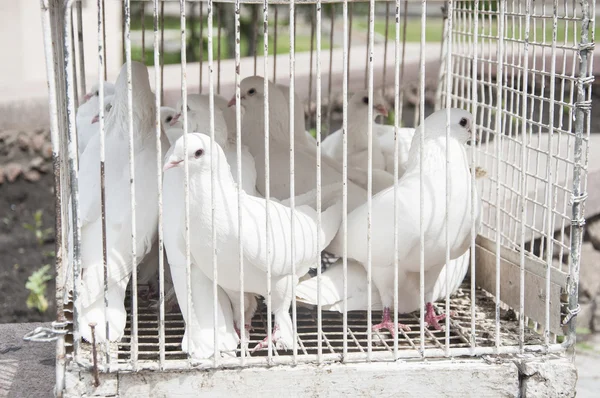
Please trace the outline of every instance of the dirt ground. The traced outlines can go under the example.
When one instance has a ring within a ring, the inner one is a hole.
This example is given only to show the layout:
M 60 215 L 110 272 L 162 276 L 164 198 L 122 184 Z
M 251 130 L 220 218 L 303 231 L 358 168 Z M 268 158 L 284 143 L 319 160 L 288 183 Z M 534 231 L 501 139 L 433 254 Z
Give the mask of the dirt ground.
M 43 174 L 37 182 L 28 182 L 21 178 L 17 179 L 14 183 L 0 185 L 0 292 L 0 323 L 34 322 L 55 320 L 54 287 L 54 279 L 48 282 L 46 296 L 50 305 L 44 314 L 34 309 L 27 309 L 26 302 L 29 292 L 25 288 L 25 284 L 30 274 L 44 265 L 49 264 L 54 268 L 54 232 L 50 233 L 43 243 L 39 244 L 33 232 L 26 229 L 23 224 L 34 224 L 34 213 L 38 210 L 42 210 L 42 228 L 54 228 L 53 174 Z

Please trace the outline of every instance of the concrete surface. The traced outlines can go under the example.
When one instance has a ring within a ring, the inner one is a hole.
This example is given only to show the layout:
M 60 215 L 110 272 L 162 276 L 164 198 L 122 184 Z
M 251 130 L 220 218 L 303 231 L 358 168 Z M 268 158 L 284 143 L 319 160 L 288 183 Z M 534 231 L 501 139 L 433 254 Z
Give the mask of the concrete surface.
M 9 397 L 24 398 L 33 397 L 37 398 L 54 397 L 53 391 L 55 380 L 55 343 L 36 343 L 24 341 L 22 336 L 39 326 L 51 327 L 48 323 L 27 323 L 25 324 L 0 324 L 0 397 Z
M 39 326 L 49 327 L 49 324 L 39 323 L 30 323 L 28 324 L 6 324 L 0 325 L 0 397 L 53 397 L 53 390 L 55 377 L 54 368 L 54 360 L 55 352 L 53 343 L 35 343 L 23 341 L 23 335 Z M 597 393 L 600 389 L 600 334 L 586 339 L 585 343 L 578 344 L 577 354 L 575 362 L 579 376 L 577 384 L 577 397 L 590 398 L 599 396 Z

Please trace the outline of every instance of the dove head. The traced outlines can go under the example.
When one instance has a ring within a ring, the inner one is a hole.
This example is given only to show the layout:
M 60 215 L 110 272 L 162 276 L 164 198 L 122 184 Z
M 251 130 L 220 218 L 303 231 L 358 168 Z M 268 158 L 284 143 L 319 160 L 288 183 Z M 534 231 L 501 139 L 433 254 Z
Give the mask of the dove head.
M 191 94 L 187 96 L 187 106 L 188 132 L 201 132 L 210 135 L 210 100 L 209 95 Z M 219 145 L 224 145 L 228 135 L 227 126 L 222 113 L 215 100 L 214 113 L 215 139 Z M 176 106 L 180 113 L 175 114 L 170 122 L 170 126 L 175 126 L 177 122 L 183 123 L 183 107 L 181 99 Z
M 93 85 L 90 91 L 83 98 L 81 104 L 82 105 L 94 97 L 97 98 L 99 97 L 99 84 L 94 84 L 96 85 Z M 103 85 L 104 93 L 104 97 L 113 95 L 115 91 L 115 87 L 112 83 L 108 82 L 105 81 Z
M 264 78 L 260 76 L 253 76 L 243 79 L 240 85 L 240 104 L 244 113 L 244 129 L 255 139 L 260 137 L 264 137 L 264 103 L 265 99 Z M 279 88 L 273 83 L 268 81 L 269 124 L 269 133 L 273 140 L 289 140 L 286 129 L 289 121 L 289 111 L 288 102 Z M 229 103 L 230 107 L 236 103 L 235 95 Z M 248 134 L 244 133 L 243 138 Z
M 131 65 L 132 103 L 132 108 L 134 127 L 134 131 L 142 133 L 153 131 L 155 107 L 153 95 L 149 82 L 148 71 L 145 65 L 132 60 Z M 128 106 L 128 85 L 127 66 L 125 63 L 121 69 L 115 85 L 115 90 L 113 106 L 109 115 L 108 123 L 114 123 L 123 124 L 127 123 L 128 118 L 127 114 Z
M 177 114 L 177 112 L 175 109 L 168 107 L 161 107 L 160 109 L 160 113 L 161 125 L 163 129 L 165 131 L 171 128 L 171 123 L 173 119 Z M 172 127 L 179 127 L 181 126 L 177 126 L 177 120 Z
M 349 103 L 350 110 L 349 114 L 362 118 L 366 118 L 367 116 L 369 107 L 373 107 L 373 117 L 375 118 L 380 115 L 387 117 L 388 115 L 388 107 L 382 94 L 378 91 L 374 91 L 372 99 L 368 96 L 368 90 L 362 90 L 357 92 L 350 98 Z
M 426 138 L 446 137 L 447 113 L 450 112 L 450 137 L 455 139 L 461 143 L 466 144 L 472 137 L 472 129 L 475 127 L 473 117 L 470 112 L 456 108 L 449 108 L 447 109 L 442 109 L 435 112 L 425 119 L 424 124 L 425 139 Z
M 104 98 L 104 112 L 105 116 L 109 114 L 109 113 L 112 108 L 113 101 L 114 99 L 114 95 L 109 95 Z M 91 123 L 93 124 L 98 122 L 99 120 L 100 115 L 96 114 L 92 120 Z
M 184 136 L 180 137 L 175 143 L 173 152 L 162 170 L 166 171 L 172 168 L 184 166 L 184 159 L 188 157 L 188 166 L 191 173 L 205 173 L 210 175 L 211 165 L 211 159 L 213 155 L 216 156 L 215 167 L 216 171 L 224 170 L 229 167 L 222 149 L 216 142 L 213 147 L 211 137 L 203 133 L 188 133 L 187 152 L 184 147 Z

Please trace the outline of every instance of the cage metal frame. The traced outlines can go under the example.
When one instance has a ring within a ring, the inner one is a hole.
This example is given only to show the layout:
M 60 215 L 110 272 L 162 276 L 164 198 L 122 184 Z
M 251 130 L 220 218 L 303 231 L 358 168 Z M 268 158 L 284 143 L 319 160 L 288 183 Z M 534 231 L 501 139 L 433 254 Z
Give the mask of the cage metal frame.
M 367 311 L 367 355 L 348 353 L 348 332 L 344 332 L 344 341 L 341 355 L 323 353 L 322 332 L 319 333 L 317 355 L 298 355 L 296 302 L 292 307 L 295 341 L 292 356 L 275 356 L 269 339 L 268 357 L 249 358 L 241 349 L 240 357 L 229 362 L 216 355 L 210 360 L 198 363 L 189 359 L 167 360 L 165 356 L 164 266 L 162 254 L 162 197 L 159 189 L 159 263 L 160 299 L 158 324 L 159 361 L 138 361 L 139 354 L 137 322 L 131 322 L 131 359 L 124 363 L 114 362 L 114 347 L 106 343 L 106 364 L 99 365 L 100 370 L 113 371 L 186 369 L 186 368 L 226 368 L 231 366 L 265 366 L 271 364 L 323 363 L 331 362 L 395 361 L 402 358 L 456 357 L 457 356 L 565 352 L 575 344 L 575 320 L 579 307 L 577 303 L 584 204 L 586 198 L 586 165 L 589 146 L 587 143 L 591 105 L 591 54 L 594 42 L 589 37 L 594 28 L 594 2 L 580 0 L 580 16 L 559 17 L 558 0 L 553 0 L 551 58 L 551 71 L 534 69 L 533 77 L 549 74 L 551 82 L 551 108 L 553 114 L 555 105 L 556 53 L 562 48 L 557 39 L 558 20 L 566 23 L 566 32 L 572 19 L 573 31 L 580 23 L 579 45 L 564 46 L 563 51 L 572 51 L 573 57 L 578 57 L 578 64 L 574 62 L 573 76 L 560 76 L 570 79 L 571 89 L 576 88 L 576 98 L 571 97 L 570 112 L 574 117 L 573 127 L 570 246 L 560 242 L 561 252 L 566 251 L 571 255 L 565 286 L 568 293 L 568 308 L 563 324 L 567 326 L 566 339 L 561 344 L 550 334 L 549 315 L 550 298 L 546 295 L 546 317 L 542 344 L 525 345 L 526 317 L 524 308 L 525 271 L 532 261 L 532 252 L 526 249 L 526 225 L 527 206 L 521 204 L 519 241 L 516 246 L 518 253 L 513 250 L 513 261 L 520 267 L 519 344 L 517 346 L 502 346 L 500 341 L 500 263 L 508 257 L 506 250 L 511 247 L 503 243 L 505 238 L 498 227 L 504 214 L 501 206 L 495 205 L 495 239 L 486 242 L 480 235 L 477 241 L 474 234 L 471 243 L 472 254 L 477 247 L 486 246 L 494 252 L 496 269 L 496 341 L 493 347 L 476 347 L 475 306 L 471 306 L 470 348 L 450 347 L 450 319 L 446 318 L 445 346 L 437 349 L 425 348 L 423 244 L 421 244 L 421 309 L 420 318 L 420 347 L 410 352 L 399 350 L 398 335 L 394 338 L 391 357 L 388 353 L 373 352 L 373 334 L 370 329 L 372 310 Z M 531 40 L 531 25 L 535 18 L 550 19 L 545 13 L 535 16 L 531 0 L 525 1 L 525 14 L 507 10 L 510 0 L 499 0 L 497 11 L 479 9 L 485 1 L 474 0 L 474 9 L 469 14 L 463 1 L 446 1 L 439 107 L 443 100 L 445 107 L 458 103 L 471 103 L 472 111 L 477 116 L 480 77 L 477 74 L 481 61 L 496 65 L 495 128 L 503 124 L 503 118 L 512 113 L 504 108 L 503 97 L 507 87 L 503 80 L 506 65 L 523 71 L 521 89 L 512 93 L 523 101 L 511 111 L 520 121 L 521 138 L 528 133 L 528 125 L 535 125 L 533 110 L 529 111 L 527 94 L 530 46 L 548 47 L 545 36 L 541 42 Z M 48 87 L 49 87 L 50 125 L 56 186 L 56 269 L 59 276 L 66 274 L 68 222 L 73 222 L 74 278 L 79 279 L 80 259 L 79 248 L 80 219 L 78 218 L 77 139 L 76 139 L 75 108 L 78 101 L 78 83 L 85 94 L 85 67 L 81 59 L 83 56 L 81 2 L 76 0 L 41 0 Z M 235 98 L 240 102 L 240 32 L 239 31 L 240 4 L 263 4 L 264 71 L 269 71 L 269 5 L 284 4 L 289 6 L 290 17 L 290 120 L 291 211 L 294 212 L 294 6 L 316 3 L 316 21 L 314 27 L 316 40 L 316 137 L 319 142 L 322 132 L 322 5 L 327 3 L 343 3 L 343 140 L 344 140 L 343 178 L 347 179 L 347 121 L 349 65 L 352 15 L 348 10 L 354 1 L 270 1 L 235 0 Z M 57 321 L 52 325 L 57 333 L 57 391 L 63 391 L 66 365 L 90 367 L 91 363 L 79 355 L 80 345 L 76 326 L 73 335 L 73 357 L 66 353 L 65 331 L 69 324 L 65 315 L 64 288 L 61 283 L 56 283 Z M 400 90 L 404 67 L 404 46 L 400 47 L 401 17 L 408 1 L 395 0 L 395 26 L 394 108 L 397 115 L 401 114 L 403 92 Z M 505 22 L 509 17 L 525 18 L 525 36 L 516 40 L 523 45 L 524 55 L 517 66 L 505 60 L 505 47 L 511 38 L 505 37 Z M 209 65 L 208 81 L 209 81 L 210 115 L 214 114 L 214 94 L 215 94 L 213 40 L 214 1 L 201 1 L 207 3 L 208 65 Z M 497 15 L 498 31 L 496 53 L 497 58 L 494 61 L 490 53 L 487 60 L 485 52 L 479 52 L 480 39 L 483 46 L 484 34 L 481 39 L 477 33 L 479 24 L 490 22 L 493 15 Z M 164 16 L 164 2 L 157 0 L 150 2 L 153 5 L 154 32 L 154 65 L 162 65 L 164 36 L 160 33 L 158 21 Z M 370 0 L 366 78 L 370 96 L 373 94 L 374 19 L 375 0 Z M 98 0 L 98 76 L 106 76 L 104 0 Z M 131 80 L 130 0 L 124 0 L 124 39 L 128 75 Z M 421 2 L 420 70 L 424 71 L 426 65 L 427 0 Z M 160 148 L 160 133 L 159 109 L 161 104 L 164 75 L 155 71 L 156 145 Z M 501 133 L 495 141 L 496 178 L 496 203 L 500 203 L 500 163 L 502 158 L 502 140 L 512 140 Z M 516 193 L 526 198 L 528 151 L 521 150 L 520 191 Z M 189 199 L 186 188 L 186 256 L 187 256 L 188 292 L 190 291 Z M 546 290 L 548 292 L 553 271 L 551 253 L 552 244 L 546 244 L 545 272 Z M 419 79 L 419 121 L 422 123 L 425 117 L 425 73 Z M 182 78 L 184 145 L 187 146 L 187 79 Z M 181 48 L 186 49 L 186 1 L 180 0 Z M 130 174 L 134 174 L 131 111 L 131 83 L 129 83 Z M 468 33 L 455 30 L 454 18 L 472 23 L 470 44 L 465 38 Z M 241 157 L 241 116 L 239 106 L 236 107 L 237 153 Z M 547 211 L 547 230 L 538 232 L 552 241 L 554 211 Z M 101 162 L 104 162 L 104 109 L 100 106 Z M 470 68 L 470 99 L 460 98 L 452 88 L 458 86 L 464 95 L 469 90 L 464 85 Z M 475 299 L 475 256 L 471 256 L 471 298 Z M 217 258 L 213 257 L 213 295 L 217 294 Z M 540 127 L 550 127 L 549 141 L 555 133 L 554 114 L 550 118 L 549 126 L 542 122 Z M 137 294 L 131 294 L 134 321 L 138 318 Z M 320 304 L 317 307 L 317 330 L 322 330 L 323 317 Z M 367 182 L 369 218 L 371 213 L 372 179 Z M 265 106 L 265 146 L 268 146 L 268 106 Z M 76 47 L 72 11 L 75 10 L 77 19 L 78 47 Z M 181 76 L 187 76 L 185 51 L 182 51 Z M 240 247 L 240 284 L 243 292 L 243 256 Z M 472 53 L 453 53 L 453 47 L 469 47 Z M 369 159 L 372 158 L 372 126 L 369 127 Z M 162 159 L 157 155 L 159 184 L 162 177 Z M 136 266 L 132 272 L 133 292 L 137 291 Z M 343 330 L 348 331 L 348 313 L 343 311 Z M 553 198 L 549 189 L 544 203 L 549 208 Z M 547 162 L 548 181 L 552 181 L 552 166 Z M 458 70 L 464 80 L 456 82 L 454 72 Z M 344 214 L 347 208 L 347 189 L 343 196 Z M 482 86 L 493 86 L 491 73 L 488 82 L 481 81 Z M 81 77 L 77 80 L 76 55 L 80 57 L 78 64 Z M 100 78 L 100 104 L 103 103 L 102 78 Z M 210 119 L 212 136 L 214 139 L 214 115 Z M 448 296 L 445 303 L 446 314 L 450 309 L 450 301 Z M 135 224 L 135 205 L 132 203 L 132 223 Z M 267 334 L 270 335 L 271 319 L 267 317 Z M 74 284 L 73 299 L 77 300 L 77 283 Z M 187 159 L 185 162 L 186 187 L 188 179 Z M 342 228 L 347 229 L 347 217 L 344 216 Z M 400 118 L 396 118 L 395 129 L 397 135 Z M 72 218 L 69 218 L 68 207 L 72 206 Z M 347 257 L 344 255 L 344 269 L 347 270 Z M 471 159 L 473 171 L 475 167 L 475 155 Z M 321 203 L 317 201 L 317 212 L 320 214 Z M 331 98 L 331 79 L 329 79 L 329 97 Z M 236 171 L 241 176 L 241 162 Z M 134 196 L 135 189 L 131 183 L 131 195 Z M 318 276 L 321 275 L 321 267 L 317 265 Z M 270 308 L 270 295 L 265 298 Z M 202 66 L 200 67 L 200 81 L 202 82 Z M 267 166 L 266 186 L 269 186 Z M 316 192 L 320 193 L 320 178 Z M 369 175 L 373 171 L 369 161 Z M 394 148 L 397 161 L 398 147 Z M 399 222 L 395 211 L 394 222 Z M 399 315 L 396 313 L 394 319 L 397 323 Z M 398 242 L 397 228 L 394 238 Z M 106 283 L 106 257 L 105 257 L 105 283 Z M 268 203 L 269 189 L 265 194 Z M 104 197 L 104 184 L 102 184 L 102 196 Z M 396 287 L 395 305 L 398 300 Z M 188 309 L 191 295 L 188 293 Z M 387 35 L 385 57 L 387 57 Z M 311 81 L 312 81 L 312 59 L 311 59 Z M 329 64 L 330 76 L 332 57 Z M 393 172 L 398 177 L 398 169 Z

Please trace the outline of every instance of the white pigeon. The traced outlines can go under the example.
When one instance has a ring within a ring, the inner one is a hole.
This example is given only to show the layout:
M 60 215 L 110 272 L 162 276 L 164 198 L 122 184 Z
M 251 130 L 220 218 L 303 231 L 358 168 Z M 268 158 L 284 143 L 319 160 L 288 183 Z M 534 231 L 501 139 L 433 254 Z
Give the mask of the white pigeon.
M 420 201 L 423 200 L 424 252 L 424 271 L 427 272 L 437 267 L 440 273 L 446 258 L 446 226 L 449 228 L 450 259 L 454 259 L 464 254 L 470 243 L 472 222 L 479 223 L 480 199 L 471 204 L 471 176 L 465 145 L 470 140 L 473 118 L 469 112 L 458 109 L 444 109 L 431 114 L 417 130 L 414 136 L 406 172 L 398 182 L 397 193 L 398 229 L 399 243 L 398 248 L 399 280 L 406 278 L 406 273 L 418 273 L 420 269 Z M 372 271 L 373 281 L 380 293 L 384 309 L 383 322 L 374 326 L 374 330 L 385 328 L 394 333 L 396 329 L 391 320 L 390 311 L 393 302 L 394 258 L 395 253 L 393 224 L 394 204 L 394 186 L 372 197 L 371 241 L 372 245 Z M 347 254 L 367 267 L 367 206 L 363 205 L 348 215 Z M 340 256 L 342 252 L 342 232 L 341 230 L 326 251 Z M 446 192 L 446 148 L 450 153 L 448 161 L 450 183 L 449 192 Z M 420 193 L 420 159 L 423 155 L 424 168 L 421 173 L 424 183 L 423 198 Z M 446 119 L 448 111 L 450 116 L 450 137 L 446 144 Z M 448 209 L 448 220 L 446 224 L 446 193 L 452 206 Z M 476 220 L 471 219 L 471 205 L 474 206 Z M 420 138 L 424 136 L 424 148 L 421 154 Z
M 439 320 L 443 319 L 445 315 L 436 315 L 431 303 L 445 299 L 447 289 L 450 297 L 456 292 L 462 283 L 469 268 L 470 250 L 461 256 L 450 261 L 448 266 L 443 266 L 441 272 L 435 267 L 431 271 L 424 273 L 425 281 L 424 297 L 427 304 L 425 321 L 428 325 L 438 330 L 440 329 Z M 344 302 L 343 264 L 341 258 L 321 274 L 321 303 L 323 310 L 343 312 Z M 355 260 L 348 259 L 347 270 L 347 311 L 364 311 L 368 309 L 368 297 L 367 272 L 364 266 Z M 411 272 L 398 281 L 398 313 L 409 313 L 420 309 L 420 274 Z M 296 291 L 298 302 L 313 305 L 318 305 L 318 277 L 313 277 L 302 282 L 297 286 Z M 373 310 L 383 310 L 380 294 L 373 283 L 371 300 Z M 446 285 L 446 275 L 449 271 L 449 281 Z
M 293 329 L 289 311 L 292 299 L 291 292 L 293 284 L 297 284 L 299 277 L 307 273 L 310 267 L 318 261 L 320 254 L 317 250 L 317 233 L 324 248 L 336 233 L 341 221 L 341 203 L 339 202 L 322 212 L 320 230 L 316 226 L 316 212 L 308 206 L 297 206 L 294 215 L 294 232 L 291 227 L 291 209 L 276 202 L 269 203 L 268 252 L 267 248 L 266 201 L 262 198 L 253 197 L 241 192 L 243 225 L 242 232 L 238 227 L 238 191 L 222 149 L 205 134 L 190 134 L 187 154 L 183 150 L 183 138 L 177 141 L 174 151 L 164 168 L 167 173 L 183 174 L 184 160 L 187 156 L 190 175 L 190 234 L 192 238 L 191 250 L 194 261 L 210 279 L 213 274 L 211 259 L 215 249 L 218 254 L 219 285 L 234 292 L 239 290 L 239 267 L 238 263 L 239 239 L 243 240 L 244 272 L 244 290 L 267 297 L 267 268 L 271 268 L 272 288 L 271 295 L 272 311 L 275 317 L 273 333 L 273 341 L 277 347 L 287 349 L 293 345 Z M 216 225 L 216 239 L 217 247 L 213 248 L 211 223 L 213 208 Z M 214 162 L 215 191 L 211 193 L 211 166 Z M 292 238 L 295 268 L 295 273 L 292 272 Z M 256 346 L 255 350 L 267 344 L 266 340 Z
M 82 283 L 79 298 L 76 304 L 79 311 L 79 328 L 84 339 L 91 342 L 91 331 L 88 323 L 93 322 L 100 326 L 96 328 L 96 341 L 101 342 L 106 340 L 117 341 L 123 336 L 126 320 L 126 313 L 124 305 L 125 292 L 133 267 L 138 265 L 151 250 L 156 237 L 158 208 L 157 198 L 158 191 L 154 118 L 154 97 L 150 88 L 147 69 L 143 64 L 133 61 L 131 65 L 133 98 L 132 106 L 133 116 L 133 133 L 135 164 L 135 198 L 130 198 L 129 152 L 129 137 L 127 99 L 127 74 L 125 64 L 121 69 L 116 83 L 113 104 L 107 116 L 105 146 L 106 152 L 105 173 L 106 195 L 106 240 L 108 267 L 108 296 L 107 319 L 105 315 L 103 292 L 103 261 L 101 240 L 100 173 L 99 151 L 100 137 L 96 135 L 92 137 L 80 160 L 79 185 L 80 200 Z M 135 258 L 132 257 L 131 199 L 136 201 L 136 233 Z M 105 332 L 105 321 L 109 326 L 109 336 Z
M 372 153 L 372 165 L 373 169 L 385 170 L 385 163 L 381 147 L 376 135 L 374 119 L 379 115 L 388 116 L 388 110 L 383 96 L 378 92 L 373 92 L 373 99 L 369 98 L 368 90 L 362 90 L 355 93 L 348 101 L 348 123 L 347 142 L 348 164 L 349 166 L 361 169 L 367 169 L 368 165 L 368 128 L 369 124 L 373 124 Z M 322 143 L 322 149 L 324 153 L 340 162 L 342 161 L 343 155 L 343 141 L 342 130 L 340 129 L 326 137 Z M 372 108 L 373 119 L 369 120 L 368 116 L 369 108 Z
M 98 125 L 93 126 L 92 118 L 99 113 L 99 90 L 98 85 L 94 85 L 89 93 L 84 96 L 80 105 L 76 113 L 76 125 L 78 137 L 78 152 L 80 157 L 92 137 L 98 133 Z M 115 87 L 112 83 L 104 82 L 104 96 L 105 100 L 104 104 L 106 105 L 106 98 L 113 95 L 115 91 Z
M 269 124 L 270 196 L 281 200 L 290 196 L 289 110 L 284 96 L 274 83 L 269 82 Z M 265 195 L 265 169 L 266 163 L 264 141 L 264 79 L 259 76 L 253 76 L 244 79 L 241 83 L 241 105 L 244 110 L 244 117 L 242 121 L 242 141 L 248 148 L 255 161 L 257 176 L 257 190 L 261 195 Z M 314 150 L 297 145 L 294 152 L 295 160 L 295 195 L 301 194 L 316 188 L 316 156 Z M 321 166 L 322 186 L 342 182 L 341 165 L 326 156 L 323 156 Z M 367 201 L 367 194 L 365 189 L 353 182 L 353 169 L 348 170 L 348 207 L 349 211 Z M 235 104 L 235 97 L 230 101 L 230 105 Z M 361 177 L 365 177 L 366 173 L 361 173 Z
M 229 111 L 226 101 L 221 97 L 215 96 L 214 118 L 215 134 L 215 140 L 223 149 L 235 181 L 239 182 L 237 175 L 237 151 L 235 135 L 230 133 L 222 112 L 222 107 Z M 203 131 L 210 135 L 210 102 L 209 95 L 189 94 L 187 100 L 187 107 L 188 133 Z M 257 307 L 256 297 L 251 294 L 246 294 L 244 302 L 245 324 L 243 328 L 239 325 L 241 314 L 239 294 L 233 291 L 225 290 L 230 299 L 233 307 L 235 323 L 235 329 L 239 332 L 244 328 L 248 338 L 251 319 Z M 248 195 L 257 196 L 256 187 L 256 173 L 254 160 L 246 148 L 242 146 L 242 187 Z M 184 133 L 183 129 L 171 127 L 166 131 L 172 146 Z M 178 113 L 171 119 L 171 125 L 182 124 L 182 114 Z M 181 109 L 181 100 L 177 107 Z
M 182 349 L 195 359 L 203 359 L 210 358 L 214 353 L 214 329 L 218 331 L 219 352 L 229 352 L 236 349 L 238 342 L 238 336 L 235 331 L 234 324 L 234 317 L 230 300 L 222 288 L 218 288 L 217 305 L 217 328 L 214 324 L 214 309 L 213 282 L 200 269 L 196 263 L 190 257 L 190 267 L 191 299 L 192 307 L 188 310 L 185 236 L 183 232 L 185 227 L 184 174 L 170 172 L 163 175 L 163 214 L 164 244 L 174 289 L 185 323 L 185 331 L 182 343 Z M 165 157 L 165 163 L 176 148 L 172 145 Z

